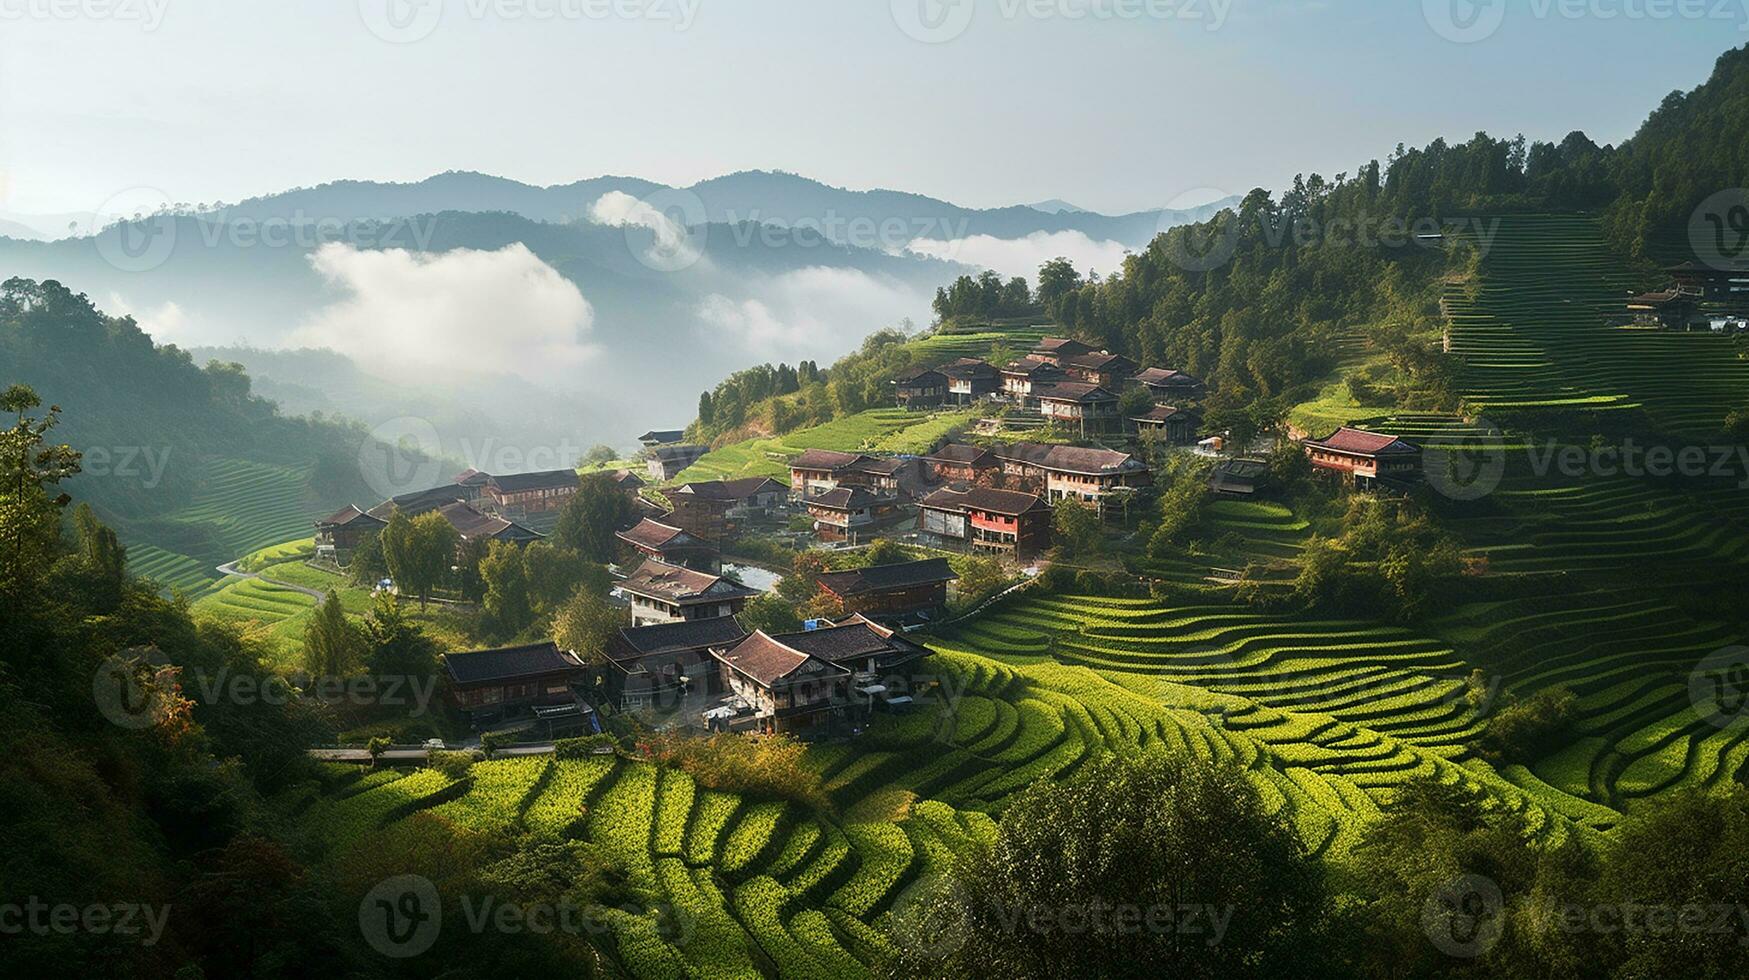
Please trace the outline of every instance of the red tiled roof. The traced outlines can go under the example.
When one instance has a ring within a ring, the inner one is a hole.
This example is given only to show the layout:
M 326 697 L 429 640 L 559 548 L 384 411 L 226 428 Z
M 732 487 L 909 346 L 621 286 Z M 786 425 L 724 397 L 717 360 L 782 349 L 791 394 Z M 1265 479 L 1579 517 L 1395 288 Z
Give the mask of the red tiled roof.
M 315 526 L 320 527 L 347 525 L 362 518 L 369 523 L 379 525 L 387 523 L 380 519 L 366 514 L 353 505 L 347 505 L 329 516 L 315 522 Z
M 816 666 L 816 670 L 827 673 L 848 674 L 848 671 L 793 648 L 762 631 L 757 631 L 730 649 L 716 655 L 721 662 L 746 675 L 762 686 L 770 687 L 782 680 L 795 674 L 812 661 Z
M 711 599 L 724 599 L 756 596 L 758 592 L 723 577 L 674 565 L 652 558 L 647 559 L 619 585 L 622 590 L 636 594 L 660 598 L 669 601 L 683 601 L 704 597 L 708 594 Z
M 1369 456 L 1387 453 L 1410 453 L 1419 451 L 1417 447 L 1396 437 L 1344 426 L 1322 439 L 1310 440 L 1307 444 L 1337 451 Z
M 921 507 L 937 510 L 960 512 L 974 510 L 1007 516 L 1017 516 L 1039 509 L 1048 509 L 1048 505 L 1037 494 L 983 487 L 957 488 L 949 487 L 934 492 L 920 502 Z

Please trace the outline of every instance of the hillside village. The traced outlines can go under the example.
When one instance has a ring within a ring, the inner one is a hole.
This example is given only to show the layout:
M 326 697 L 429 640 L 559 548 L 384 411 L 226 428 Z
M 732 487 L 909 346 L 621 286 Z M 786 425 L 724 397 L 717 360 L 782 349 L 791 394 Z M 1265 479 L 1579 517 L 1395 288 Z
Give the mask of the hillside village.
M 1154 493 L 1153 461 L 1182 453 L 1207 460 L 1207 490 L 1217 498 L 1247 500 L 1266 495 L 1274 434 L 1239 445 L 1228 432 L 1208 432 L 1200 408 L 1208 393 L 1203 382 L 1180 370 L 1143 366 L 1075 339 L 1044 335 L 1024 356 L 998 366 L 970 356 L 903 371 L 889 381 L 895 408 L 923 417 L 945 409 L 971 410 L 968 429 L 919 455 L 807 449 L 783 459 L 787 482 L 763 476 L 708 480 L 681 477 L 712 449 L 685 441 L 686 429 L 652 430 L 641 436 L 643 471 L 626 467 L 581 476 L 574 469 L 500 476 L 467 469 L 442 486 L 402 493 L 364 510 L 352 505 L 315 522 L 315 560 L 341 568 L 395 516 L 437 515 L 454 530 L 457 567 L 494 541 L 519 546 L 544 539 L 587 479 L 601 482 L 627 501 L 625 525 L 618 527 L 613 593 L 626 618 L 602 650 L 586 653 L 547 643 L 447 653 L 443 658 L 452 702 L 476 731 L 546 736 L 602 729 L 602 714 L 628 713 L 682 728 L 833 735 L 863 728 L 871 711 L 906 711 L 928 685 L 928 647 L 905 639 L 905 632 L 943 617 L 959 577 L 945 555 L 995 558 L 1009 582 L 1023 582 L 1049 564 L 1063 509 L 1083 510 L 1109 533 L 1123 533 Z M 737 620 L 764 591 L 740 582 L 747 569 L 724 559 L 759 538 L 826 555 L 851 557 L 885 542 L 909 549 L 874 565 L 836 569 L 828 557 L 811 574 L 813 599 L 833 612 L 791 632 L 746 631 Z M 1421 450 L 1405 439 L 1345 426 L 1325 437 L 1300 440 L 1309 467 L 1342 486 L 1405 493 L 1421 480 Z M 1003 437 L 1008 434 L 1053 434 L 1060 443 Z

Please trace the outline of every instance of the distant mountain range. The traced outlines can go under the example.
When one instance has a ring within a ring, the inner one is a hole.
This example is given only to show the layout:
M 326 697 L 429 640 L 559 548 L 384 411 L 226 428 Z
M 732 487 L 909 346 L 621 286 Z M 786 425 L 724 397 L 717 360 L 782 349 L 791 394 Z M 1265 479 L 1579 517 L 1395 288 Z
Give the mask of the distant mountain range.
M 261 390 L 293 409 L 341 411 L 372 424 L 405 414 L 409 402 L 449 421 L 476 444 L 487 438 L 625 444 L 639 431 L 689 420 L 698 393 L 734 369 L 765 361 L 832 360 L 871 331 L 906 320 L 924 326 L 935 288 L 973 269 L 939 244 L 982 235 L 1001 240 L 1047 235 L 1045 249 L 1087 240 L 1106 250 L 1141 248 L 1164 228 L 1207 217 L 1224 204 L 1103 216 L 1055 200 L 1039 207 L 965 208 L 927 196 L 888 190 L 851 191 L 783 172 L 741 172 L 678 189 L 633 177 L 606 176 L 547 188 L 477 173 L 448 172 L 414 183 L 343 181 L 267 195 L 205 211 L 113 224 L 96 234 L 45 241 L 19 227 L 0 224 L 0 260 L 11 275 L 60 280 L 113 313 L 131 313 L 154 338 L 247 364 Z M 352 360 L 349 371 L 333 360 L 268 356 L 297 347 L 331 347 Z M 537 331 L 524 322 L 555 305 L 566 309 Z M 437 264 L 476 251 L 497 259 Z M 371 260 L 368 256 L 399 249 L 412 258 Z M 926 239 L 933 258 L 907 250 Z M 371 377 L 394 381 L 372 393 Z

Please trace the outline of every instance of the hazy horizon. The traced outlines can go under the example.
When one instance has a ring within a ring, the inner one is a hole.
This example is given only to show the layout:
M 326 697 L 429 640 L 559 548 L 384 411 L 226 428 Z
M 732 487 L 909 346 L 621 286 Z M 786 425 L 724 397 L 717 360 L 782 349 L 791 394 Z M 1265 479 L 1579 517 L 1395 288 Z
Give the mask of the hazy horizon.
M 1474 43 L 1458 43 L 1438 0 L 1421 4 L 1124 0 L 914 0 L 865 5 L 713 4 L 703 0 L 369 0 L 304 11 L 249 1 L 220 6 L 186 0 L 119 0 L 114 5 L 20 3 L 0 41 L 0 212 L 32 215 L 92 212 L 118 193 L 145 186 L 185 202 L 228 201 L 346 179 L 412 182 L 446 170 L 479 171 L 543 187 L 610 173 L 681 186 L 740 170 L 787 170 L 837 187 L 908 190 L 977 209 L 1057 199 L 1110 215 L 1290 183 L 1296 172 L 1344 173 L 1397 145 L 1489 132 L 1555 141 L 1577 127 L 1602 143 L 1624 140 L 1661 93 L 1697 85 L 1720 52 L 1746 38 L 1744 5 L 1708 6 L 1704 16 L 1567 15 L 1572 3 L 1516 6 Z M 1592 70 L 1602 64 L 1634 64 L 1634 72 Z

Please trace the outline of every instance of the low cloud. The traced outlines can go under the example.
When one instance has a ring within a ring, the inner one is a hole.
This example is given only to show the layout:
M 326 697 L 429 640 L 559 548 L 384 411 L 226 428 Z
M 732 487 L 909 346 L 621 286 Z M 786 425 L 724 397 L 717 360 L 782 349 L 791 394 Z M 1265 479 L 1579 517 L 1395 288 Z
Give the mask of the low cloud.
M 654 242 L 639 258 L 657 271 L 679 271 L 697 262 L 702 254 L 701 243 L 694 241 L 686 220 L 677 220 L 655 204 L 620 191 L 611 191 L 596 200 L 589 209 L 589 218 L 593 223 L 618 228 L 645 228 L 654 235 Z M 703 223 L 702 205 L 701 212 L 694 220 Z
M 290 337 L 291 346 L 329 347 L 351 357 L 372 374 L 409 383 L 440 383 L 483 373 L 515 375 L 545 384 L 563 384 L 598 353 L 586 340 L 593 327 L 594 310 L 576 286 L 518 242 L 495 252 L 459 249 L 439 254 L 415 253 L 400 249 L 362 251 L 344 243 L 329 243 L 309 256 L 313 268 L 346 297 L 319 311 Z
M 1036 278 L 1040 265 L 1059 256 L 1068 257 L 1082 275 L 1094 269 L 1104 275 L 1120 268 L 1125 254 L 1131 250 L 1120 242 L 1093 239 L 1081 231 L 1034 232 L 1022 238 L 1005 239 L 987 235 L 977 235 L 951 240 L 918 239 L 907 246 L 914 253 L 991 269 L 1006 278 L 1023 275 L 1030 281 Z
M 738 299 L 714 292 L 699 303 L 696 313 L 708 343 L 755 360 L 833 359 L 854 348 L 870 333 L 909 318 L 917 325 L 928 322 L 930 298 L 909 286 L 855 270 L 825 267 L 809 267 L 746 285 L 751 295 Z
M 122 294 L 111 291 L 105 306 L 108 312 L 117 316 L 132 316 L 139 327 L 159 344 L 176 344 L 193 347 L 202 339 L 188 316 L 179 304 L 173 301 L 166 302 L 155 308 L 137 306 L 126 299 Z

